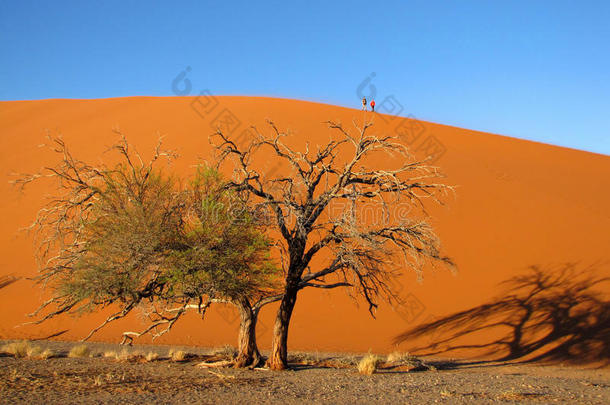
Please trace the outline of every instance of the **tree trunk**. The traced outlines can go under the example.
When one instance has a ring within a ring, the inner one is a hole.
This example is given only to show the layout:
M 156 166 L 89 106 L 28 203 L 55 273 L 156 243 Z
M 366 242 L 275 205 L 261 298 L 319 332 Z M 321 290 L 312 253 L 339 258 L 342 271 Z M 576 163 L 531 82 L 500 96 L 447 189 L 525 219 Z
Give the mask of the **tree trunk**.
M 256 328 L 257 316 L 248 300 L 244 298 L 235 301 L 235 305 L 237 306 L 240 316 L 240 324 L 238 340 L 238 354 L 234 364 L 235 367 L 256 367 L 260 365 L 262 358 L 257 347 L 256 338 Z
M 286 288 L 284 295 L 277 313 L 274 328 L 271 353 L 267 363 L 270 369 L 275 370 L 283 370 L 287 368 L 287 353 L 288 331 L 291 317 L 296 301 L 298 289 L 296 288 Z

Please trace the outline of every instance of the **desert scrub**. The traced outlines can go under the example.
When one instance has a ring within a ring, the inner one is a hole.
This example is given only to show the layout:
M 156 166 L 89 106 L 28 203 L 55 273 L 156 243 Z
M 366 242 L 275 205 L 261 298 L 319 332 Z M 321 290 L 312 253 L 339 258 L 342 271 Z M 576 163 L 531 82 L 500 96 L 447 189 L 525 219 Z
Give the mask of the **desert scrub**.
M 138 351 L 132 352 L 124 348 L 120 352 L 112 351 L 107 351 L 103 353 L 103 357 L 106 358 L 113 359 L 120 362 L 137 362 L 146 360 L 148 358 L 144 354 Z
M 2 351 L 11 354 L 16 358 L 22 358 L 28 356 L 31 351 L 33 350 L 31 344 L 27 341 L 21 341 L 19 342 L 15 342 L 6 344 L 2 347 Z
M 436 371 L 436 367 L 433 365 L 425 363 L 424 361 L 408 353 L 394 352 L 388 355 L 386 359 L 386 366 L 393 369 L 403 371 L 428 371 L 426 370 Z
M 138 351 L 132 352 L 126 349 L 124 349 L 117 355 L 117 360 L 127 362 L 136 362 L 141 361 L 145 359 L 145 357 L 142 353 Z
M 54 352 L 48 348 L 43 350 L 40 346 L 36 346 L 27 341 L 21 341 L 3 345 L 1 351 L 11 354 L 17 358 L 23 358 L 27 357 L 29 358 L 46 360 L 47 359 L 55 356 Z
M 80 346 L 75 346 L 69 351 L 68 356 L 68 357 L 73 358 L 80 358 L 91 357 L 91 352 L 88 346 L 84 345 L 78 345 Z
M 360 374 L 367 375 L 371 375 L 377 371 L 377 369 L 381 362 L 381 359 L 377 356 L 371 353 L 369 353 L 361 359 L 357 367 Z
M 151 362 L 159 359 L 159 354 L 151 351 L 146 354 L 145 359 L 147 362 Z
M 418 362 L 418 358 L 412 355 L 411 355 L 407 352 L 398 352 L 396 351 L 389 354 L 386 359 L 387 363 L 398 364 L 406 364 L 408 365 L 412 363 Z
M 41 347 L 37 346 L 29 345 L 26 351 L 27 351 L 27 357 L 32 358 L 37 358 L 41 355 L 42 351 Z
M 46 348 L 37 356 L 36 357 L 40 359 L 45 360 L 56 356 L 56 354 L 50 349 Z
M 189 354 L 184 351 L 171 349 L 169 352 L 169 356 L 172 361 L 177 362 L 181 362 L 186 360 Z

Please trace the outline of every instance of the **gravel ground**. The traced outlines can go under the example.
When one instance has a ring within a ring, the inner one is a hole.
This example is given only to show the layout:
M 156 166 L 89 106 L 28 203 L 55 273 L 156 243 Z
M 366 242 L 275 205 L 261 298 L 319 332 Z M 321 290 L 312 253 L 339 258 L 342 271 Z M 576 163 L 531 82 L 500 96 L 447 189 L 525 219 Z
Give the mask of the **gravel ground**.
M 294 364 L 292 370 L 281 372 L 262 370 L 241 370 L 226 368 L 207 370 L 196 365 L 212 353 L 209 349 L 195 348 L 174 348 L 188 351 L 192 355 L 184 362 L 171 361 L 168 357 L 169 346 L 135 346 L 129 351 L 154 352 L 161 356 L 156 361 L 119 361 L 101 356 L 107 350 L 121 351 L 122 347 L 105 344 L 88 344 L 94 357 L 70 358 L 66 355 L 74 343 L 52 342 L 31 342 L 39 347 L 52 349 L 57 355 L 46 360 L 15 357 L 0 353 L 0 404 L 123 404 L 127 403 L 168 404 L 210 404 L 279 403 L 283 404 L 312 403 L 360 404 L 381 403 L 528 403 L 563 403 L 610 404 L 610 370 L 551 365 L 532 365 L 491 362 L 470 363 L 455 361 L 424 359 L 430 369 L 416 372 L 385 369 L 370 376 L 360 375 L 354 367 L 334 368 L 319 366 L 339 357 L 335 354 L 300 354 L 299 361 L 315 365 Z

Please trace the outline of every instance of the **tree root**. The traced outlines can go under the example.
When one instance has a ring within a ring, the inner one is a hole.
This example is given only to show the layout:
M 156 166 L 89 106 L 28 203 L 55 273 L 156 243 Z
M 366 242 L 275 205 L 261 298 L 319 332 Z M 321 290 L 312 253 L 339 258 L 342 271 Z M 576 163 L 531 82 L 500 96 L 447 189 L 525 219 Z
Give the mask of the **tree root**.
M 197 364 L 197 367 L 204 368 L 221 368 L 231 366 L 234 364 L 234 361 L 228 360 L 221 360 L 223 361 L 207 362 L 205 361 Z
M 232 360 L 223 360 L 210 362 L 204 361 L 198 364 L 197 363 L 197 367 L 204 368 L 225 368 L 227 367 L 238 368 L 259 369 L 264 363 L 264 359 L 258 355 L 253 357 L 249 358 L 245 356 L 239 356 Z

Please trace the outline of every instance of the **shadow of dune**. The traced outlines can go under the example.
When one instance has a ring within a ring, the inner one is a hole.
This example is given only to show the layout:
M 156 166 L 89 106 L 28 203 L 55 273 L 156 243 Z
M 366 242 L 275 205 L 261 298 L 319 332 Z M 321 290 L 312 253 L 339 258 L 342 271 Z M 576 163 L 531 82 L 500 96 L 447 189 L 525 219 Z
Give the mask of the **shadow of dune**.
M 506 289 L 502 296 L 485 304 L 420 325 L 397 336 L 394 340 L 395 344 L 404 343 L 416 338 L 427 338 L 430 343 L 424 346 L 410 349 L 415 353 L 434 355 L 462 349 L 478 352 L 481 356 L 491 356 L 498 361 L 515 360 L 530 361 L 567 362 L 584 364 L 595 363 L 610 364 L 610 303 L 607 298 L 608 285 L 601 285 L 610 281 L 608 277 L 595 276 L 596 269 L 592 266 L 579 269 L 575 263 L 561 266 L 544 269 L 538 266 L 531 266 L 526 274 L 512 278 L 502 283 Z

